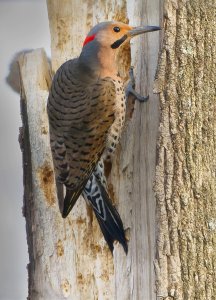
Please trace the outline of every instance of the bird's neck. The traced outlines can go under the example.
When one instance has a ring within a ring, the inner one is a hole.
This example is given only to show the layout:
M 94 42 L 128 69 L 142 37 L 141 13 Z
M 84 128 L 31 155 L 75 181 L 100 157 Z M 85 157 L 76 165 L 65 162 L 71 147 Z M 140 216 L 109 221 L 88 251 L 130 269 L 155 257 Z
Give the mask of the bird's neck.
M 114 52 L 112 48 L 104 48 L 100 47 L 96 44 L 97 45 L 91 45 L 91 49 L 88 44 L 84 47 L 79 58 L 80 63 L 91 73 L 98 77 L 102 78 L 107 77 L 114 77 L 118 74 L 118 70 L 116 62 L 116 52 L 115 50 Z
M 105 77 L 111 77 L 115 76 L 118 72 L 118 70 L 116 62 L 116 50 L 115 52 L 112 48 L 108 49 L 104 49 L 102 47 L 98 53 L 98 59 L 100 67 L 100 74 L 102 78 Z

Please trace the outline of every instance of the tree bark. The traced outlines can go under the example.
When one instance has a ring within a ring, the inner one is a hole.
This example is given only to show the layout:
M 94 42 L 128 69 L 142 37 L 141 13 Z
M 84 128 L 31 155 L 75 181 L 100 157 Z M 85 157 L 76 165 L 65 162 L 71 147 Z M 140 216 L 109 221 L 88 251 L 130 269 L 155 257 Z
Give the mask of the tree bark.
M 131 57 L 135 70 L 137 91 L 143 94 L 150 94 L 150 101 L 144 104 L 136 103 L 133 115 L 128 123 L 122 138 L 121 144 L 117 150 L 109 177 L 109 189 L 121 215 L 129 238 L 129 252 L 126 257 L 121 246 L 116 244 L 112 257 L 100 231 L 99 227 L 92 212 L 81 197 L 66 220 L 62 219 L 59 212 L 56 195 L 54 177 L 49 141 L 48 124 L 46 112 L 46 103 L 52 74 L 66 60 L 79 55 L 82 43 L 89 29 L 97 23 L 106 19 L 124 21 L 137 26 L 142 24 L 159 25 L 161 7 L 159 0 L 120 1 L 99 1 L 96 5 L 95 1 L 47 0 L 51 34 L 52 72 L 43 50 L 38 50 L 25 54 L 19 63 L 22 80 L 22 97 L 21 102 L 23 121 L 22 141 L 24 174 L 24 211 L 26 219 L 30 262 L 29 267 L 29 300 L 70 299 L 106 300 L 115 299 L 119 300 L 138 299 L 156 299 L 154 269 L 155 241 L 155 200 L 152 188 L 153 184 L 156 160 L 156 140 L 159 121 L 158 96 L 152 94 L 154 73 L 155 73 L 159 46 L 159 33 L 152 33 L 133 41 Z M 130 62 L 130 55 L 129 48 L 125 47 L 119 59 L 121 75 L 126 79 Z
M 215 200 L 216 184 L 215 172 L 216 142 L 216 103 L 215 99 L 216 83 L 216 43 L 215 39 L 216 31 L 215 21 L 216 17 L 216 10 L 215 1 L 207 0 L 174 1 L 166 0 L 164 10 L 164 25 L 165 31 L 162 51 L 154 91 L 159 92 L 161 113 L 160 132 L 158 143 L 158 159 L 157 163 L 155 187 L 157 203 L 157 258 L 156 263 L 157 295 L 163 299 L 178 299 L 191 300 L 216 299 L 216 204 Z

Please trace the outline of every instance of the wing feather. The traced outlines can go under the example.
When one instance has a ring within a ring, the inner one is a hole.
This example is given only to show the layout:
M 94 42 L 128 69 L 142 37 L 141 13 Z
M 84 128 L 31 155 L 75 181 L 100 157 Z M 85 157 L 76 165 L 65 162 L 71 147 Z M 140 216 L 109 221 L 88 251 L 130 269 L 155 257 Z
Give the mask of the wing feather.
M 63 183 L 69 191 L 67 195 L 73 195 L 70 201 L 74 204 L 82 191 L 86 182 L 91 175 L 106 146 L 107 134 L 114 120 L 115 92 L 115 86 L 110 78 L 99 79 L 91 74 L 86 74 L 79 65 L 77 60 L 72 60 L 65 63 L 57 72 L 54 78 L 49 96 L 47 109 L 49 118 L 51 147 L 56 175 L 57 181 Z M 67 206 L 72 206 L 69 200 Z

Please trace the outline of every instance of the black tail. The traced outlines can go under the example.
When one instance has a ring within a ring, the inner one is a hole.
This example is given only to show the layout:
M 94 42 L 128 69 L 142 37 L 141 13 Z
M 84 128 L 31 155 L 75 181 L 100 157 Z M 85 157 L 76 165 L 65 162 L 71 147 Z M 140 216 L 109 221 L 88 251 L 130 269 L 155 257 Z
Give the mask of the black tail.
M 83 191 L 83 196 L 90 202 L 92 206 L 100 226 L 102 232 L 106 241 L 112 253 L 113 251 L 113 243 L 115 240 L 119 241 L 122 245 L 126 254 L 128 251 L 128 247 L 125 235 L 122 221 L 118 212 L 112 204 L 109 196 L 106 190 L 100 181 L 93 173 L 87 183 Z

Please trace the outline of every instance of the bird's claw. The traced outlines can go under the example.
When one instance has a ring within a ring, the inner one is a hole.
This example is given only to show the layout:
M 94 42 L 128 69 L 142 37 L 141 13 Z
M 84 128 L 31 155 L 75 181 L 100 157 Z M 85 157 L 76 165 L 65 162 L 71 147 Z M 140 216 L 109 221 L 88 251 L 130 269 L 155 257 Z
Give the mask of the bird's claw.
M 137 100 L 140 102 L 145 102 L 149 99 L 149 95 L 145 96 L 142 96 L 138 93 L 130 86 L 127 88 L 127 96 L 130 94 L 134 96 L 136 99 Z
M 137 100 L 140 102 L 145 102 L 149 99 L 149 95 L 145 96 L 141 96 L 140 94 L 136 92 L 134 88 L 135 88 L 135 79 L 133 69 L 135 68 L 131 66 L 129 71 L 129 75 L 130 79 L 128 84 L 126 88 L 126 95 L 128 99 L 129 94 L 133 95 L 136 99 Z
M 134 87 L 135 89 L 135 79 L 133 70 L 134 68 L 132 65 L 129 70 L 130 83 L 133 89 Z

